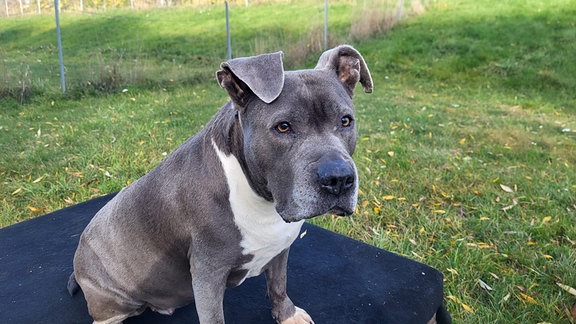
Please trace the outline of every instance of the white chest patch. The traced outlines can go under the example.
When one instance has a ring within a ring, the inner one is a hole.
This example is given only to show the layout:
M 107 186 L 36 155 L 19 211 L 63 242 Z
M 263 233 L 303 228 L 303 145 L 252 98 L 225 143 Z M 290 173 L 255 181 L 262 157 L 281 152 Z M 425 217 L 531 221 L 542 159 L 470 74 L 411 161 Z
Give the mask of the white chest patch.
M 230 191 L 229 199 L 235 222 L 241 233 L 242 237 L 241 245 L 244 255 L 250 254 L 254 256 L 252 260 L 242 267 L 248 271 L 246 278 L 259 275 L 262 269 L 271 259 L 290 246 L 296 238 L 304 221 L 286 223 L 276 211 L 273 202 L 267 201 L 255 193 L 251 188 L 235 155 L 227 155 L 220 151 L 216 144 L 212 141 L 213 146 L 222 164 Z

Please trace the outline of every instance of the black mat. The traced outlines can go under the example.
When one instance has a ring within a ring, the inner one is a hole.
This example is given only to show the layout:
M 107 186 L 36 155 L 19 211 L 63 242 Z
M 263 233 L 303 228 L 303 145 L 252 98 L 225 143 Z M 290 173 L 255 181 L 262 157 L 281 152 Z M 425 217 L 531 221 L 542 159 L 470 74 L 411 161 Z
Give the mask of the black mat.
M 290 252 L 288 275 L 288 293 L 295 303 L 309 312 L 317 324 L 330 323 L 426 323 L 440 308 L 439 323 L 449 323 L 449 317 L 443 310 L 443 291 L 442 274 L 434 269 L 422 264 L 353 240 L 309 224 L 304 224 L 306 235 L 296 240 Z M 66 290 L 67 279 L 72 270 L 72 259 L 81 232 L 93 216 L 113 195 L 95 199 L 33 219 L 0 230 L 0 323 L 91 323 L 82 293 L 70 297 Z M 265 295 L 265 279 L 261 276 L 244 281 L 241 286 L 227 290 L 225 301 L 225 314 L 227 323 L 274 323 L 271 317 L 269 302 Z M 199 323 L 193 304 L 176 311 L 173 316 L 165 316 L 148 311 L 140 316 L 129 319 L 124 323 Z

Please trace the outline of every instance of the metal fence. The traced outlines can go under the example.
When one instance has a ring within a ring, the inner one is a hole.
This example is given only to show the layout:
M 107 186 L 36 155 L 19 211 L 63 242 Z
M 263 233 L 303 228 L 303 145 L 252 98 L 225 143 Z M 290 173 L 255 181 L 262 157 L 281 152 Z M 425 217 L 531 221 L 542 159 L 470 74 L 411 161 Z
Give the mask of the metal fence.
M 125 55 L 122 48 L 110 47 L 108 41 L 112 34 L 94 36 L 101 42 L 93 43 L 80 50 L 89 53 L 84 61 L 67 60 L 67 51 L 77 52 L 78 48 L 71 48 L 64 39 L 63 50 L 58 28 L 59 13 L 78 12 L 99 14 L 107 10 L 133 10 L 170 7 L 191 7 L 222 6 L 222 31 L 230 26 L 224 22 L 224 6 L 228 7 L 228 1 L 217 0 L 1 0 L 5 5 L 5 17 L 0 16 L 0 36 L 2 31 L 2 20 L 28 15 L 56 16 L 56 33 L 39 37 L 34 48 L 24 48 L 15 55 L 10 55 L 2 49 L 2 40 L 0 40 L 0 78 L 0 99 L 7 96 L 18 97 L 22 102 L 29 93 L 38 91 L 43 92 L 66 91 L 69 86 L 80 88 L 87 86 L 106 91 L 118 86 L 150 84 L 154 82 L 193 82 L 197 76 L 191 76 L 180 66 L 187 63 L 178 62 L 180 55 L 172 55 L 170 60 L 153 60 L 149 57 L 150 53 Z M 313 10 L 311 18 L 315 47 L 314 52 L 327 48 L 329 40 L 328 21 L 328 0 L 317 0 L 317 10 Z M 417 3 L 427 3 L 420 0 L 374 0 L 386 13 L 389 20 L 398 21 Z M 370 20 L 372 15 L 378 10 L 368 7 L 357 15 L 360 27 L 382 23 L 382 29 L 389 23 L 386 19 Z M 266 3 L 293 3 L 289 0 L 236 0 L 229 3 L 236 8 Z M 127 48 L 137 48 L 144 40 L 140 35 L 129 35 L 122 43 L 132 42 Z M 301 53 L 286 53 L 288 44 L 295 39 L 279 39 L 287 57 L 302 57 Z M 230 39 L 227 43 L 221 40 L 221 53 L 231 57 Z M 271 49 L 262 47 L 256 38 L 250 52 L 260 52 Z M 311 50 L 309 45 L 296 43 L 292 47 L 296 51 Z M 362 35 L 365 31 L 361 29 L 354 31 L 354 20 L 349 31 Z M 157 45 L 170 52 L 171 43 Z M 267 40 L 262 43 L 269 43 L 270 35 L 262 35 Z M 366 7 L 365 2 L 361 5 L 353 6 L 357 8 Z M 215 62 L 204 62 L 204 65 L 213 65 Z M 61 10 L 54 10 L 57 5 Z
M 60 0 L 59 5 L 61 11 L 95 13 L 113 9 L 129 9 L 136 10 L 182 6 L 201 6 L 225 2 L 222 0 L 218 1 L 212 0 Z M 3 6 L 0 17 L 8 17 L 23 16 L 45 14 L 54 14 L 54 0 L 2 0 Z M 242 4 L 247 6 L 251 3 L 259 3 L 264 1 L 234 0 L 228 2 L 235 4 Z

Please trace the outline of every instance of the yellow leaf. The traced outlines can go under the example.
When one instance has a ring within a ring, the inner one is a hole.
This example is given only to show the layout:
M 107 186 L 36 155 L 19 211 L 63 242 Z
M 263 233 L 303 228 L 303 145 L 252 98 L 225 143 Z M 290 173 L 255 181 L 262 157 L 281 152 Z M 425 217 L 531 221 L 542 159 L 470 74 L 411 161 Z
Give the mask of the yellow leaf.
M 385 200 L 390 200 L 395 199 L 395 196 L 389 195 L 385 196 L 383 196 L 382 199 Z
M 553 218 L 550 216 L 545 216 L 542 221 L 543 224 L 548 222 Z
M 32 183 L 36 183 L 40 182 L 43 178 L 45 176 L 42 176 L 38 178 L 33 181 Z
M 11 193 L 13 194 L 11 195 L 15 195 L 21 192 L 22 190 L 23 189 L 19 188 L 17 189 Z
M 549 259 L 553 259 L 554 258 L 550 255 L 544 254 L 543 255 L 545 258 L 551 260 Z
M 528 295 L 521 292 L 519 292 L 519 293 L 523 300 L 531 304 L 537 304 L 536 300 L 532 297 Z
M 488 217 L 481 217 L 480 219 L 481 221 L 490 220 L 490 218 Z
M 374 206 L 373 211 L 378 214 L 379 213 L 381 212 L 381 208 L 377 207 L 375 207 Z
M 419 231 L 419 234 L 424 234 L 425 232 L 425 231 L 424 227 L 421 227 Z
M 450 295 L 446 297 L 449 299 L 450 299 L 455 302 L 461 305 L 464 309 L 465 310 L 471 313 L 474 313 L 474 310 L 469 306 L 461 301 L 456 297 L 452 295 Z
M 465 145 L 466 144 L 466 140 L 467 139 L 463 138 L 459 141 L 460 145 Z
M 514 193 L 514 190 L 508 186 L 501 184 L 500 183 L 500 187 L 506 192 L 510 193 Z
M 28 209 L 35 213 L 41 212 L 42 210 L 43 209 L 31 206 L 27 206 Z
M 445 214 L 447 212 L 444 210 L 433 210 L 433 213 L 441 214 Z
M 394 151 L 390 151 L 386 153 L 391 157 L 392 157 L 396 154 L 395 153 Z
M 472 313 L 476 313 L 475 312 L 471 307 L 466 304 L 461 302 L 462 303 L 460 303 L 462 307 L 463 307 L 465 311 Z

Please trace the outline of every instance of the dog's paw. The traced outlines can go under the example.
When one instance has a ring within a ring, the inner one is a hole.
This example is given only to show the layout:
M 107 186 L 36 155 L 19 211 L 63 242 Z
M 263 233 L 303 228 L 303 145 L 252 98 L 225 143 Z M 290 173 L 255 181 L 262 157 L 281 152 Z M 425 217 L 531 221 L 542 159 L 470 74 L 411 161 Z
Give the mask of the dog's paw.
M 314 324 L 314 322 L 306 311 L 298 307 L 295 307 L 295 312 L 293 316 L 282 321 L 280 324 Z

